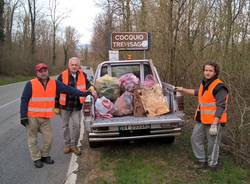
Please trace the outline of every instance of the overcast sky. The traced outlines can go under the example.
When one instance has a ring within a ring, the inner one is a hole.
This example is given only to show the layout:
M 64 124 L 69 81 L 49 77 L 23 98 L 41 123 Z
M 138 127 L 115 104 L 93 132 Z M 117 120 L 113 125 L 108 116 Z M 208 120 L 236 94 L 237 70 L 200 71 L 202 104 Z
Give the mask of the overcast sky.
M 96 0 L 58 0 L 60 9 L 60 12 L 70 12 L 68 13 L 69 17 L 62 21 L 61 27 L 64 26 L 70 26 L 75 27 L 80 34 L 81 35 L 81 39 L 80 40 L 81 44 L 86 44 L 90 43 L 93 29 L 94 23 L 95 18 L 98 14 L 101 11 L 99 7 L 96 6 Z M 42 0 L 48 4 L 49 0 Z

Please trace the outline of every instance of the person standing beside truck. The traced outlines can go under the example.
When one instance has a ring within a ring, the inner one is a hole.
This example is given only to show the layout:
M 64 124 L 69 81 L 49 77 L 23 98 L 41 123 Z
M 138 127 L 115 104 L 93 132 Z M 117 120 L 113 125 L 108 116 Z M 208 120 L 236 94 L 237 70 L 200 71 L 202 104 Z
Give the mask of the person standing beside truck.
M 50 78 L 48 71 L 48 67 L 45 63 L 40 63 L 35 66 L 36 77 L 30 81 L 26 83 L 21 98 L 20 112 L 21 114 L 21 124 L 26 127 L 27 131 L 27 135 L 28 147 L 35 167 L 39 168 L 43 167 L 43 163 L 50 164 L 54 164 L 54 160 L 49 156 L 49 151 L 50 153 L 53 138 L 52 133 L 52 129 L 50 119 L 54 116 L 54 112 L 55 102 L 56 93 L 63 92 L 68 93 L 72 95 L 79 96 L 86 96 L 90 94 L 90 92 L 82 92 L 73 88 L 67 86 L 60 82 Z M 43 135 L 43 146 L 41 151 L 38 146 L 37 143 L 38 131 Z
M 77 146 L 80 134 L 80 129 L 81 125 L 80 124 L 82 113 L 82 109 L 85 98 L 72 95 L 68 95 L 64 93 L 61 93 L 59 97 L 57 97 L 57 102 L 56 107 L 61 109 L 60 110 L 60 114 L 62 119 L 63 124 L 63 128 L 64 134 L 63 132 L 65 146 L 64 147 L 64 153 L 67 154 L 71 152 L 72 152 L 77 155 L 80 155 L 81 153 L 80 149 Z M 80 69 L 80 59 L 76 57 L 73 57 L 69 59 L 68 65 L 68 69 L 64 70 L 58 77 L 57 79 L 62 82 L 66 85 L 76 88 L 83 92 L 90 88 L 91 85 L 87 78 L 86 74 Z M 70 126 L 69 128 L 70 120 L 71 118 L 73 124 L 72 128 L 72 132 L 70 132 Z
M 219 149 L 222 136 L 227 120 L 228 93 L 228 90 L 224 83 L 218 78 L 220 71 L 218 64 L 214 62 L 209 62 L 203 65 L 203 71 L 204 77 L 200 84 L 199 88 L 193 89 L 188 89 L 181 87 L 176 87 L 176 91 L 177 91 L 191 95 L 198 96 L 198 106 L 195 115 L 195 119 L 197 122 L 194 127 L 191 138 L 191 141 L 193 152 L 198 161 L 198 164 L 195 164 L 195 168 L 205 168 L 207 167 L 212 170 L 216 170 L 219 166 L 218 162 L 219 154 Z M 205 151 L 205 142 L 207 139 L 207 154 Z

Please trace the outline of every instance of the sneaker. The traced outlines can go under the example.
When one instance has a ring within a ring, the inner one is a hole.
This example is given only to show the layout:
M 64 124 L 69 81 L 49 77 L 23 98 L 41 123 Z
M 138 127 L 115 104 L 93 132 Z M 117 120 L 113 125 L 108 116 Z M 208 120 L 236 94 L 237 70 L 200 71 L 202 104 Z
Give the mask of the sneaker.
M 64 149 L 64 153 L 67 154 L 71 152 L 72 151 L 70 147 L 69 146 L 65 146 Z
M 213 166 L 209 166 L 208 164 L 208 169 L 211 171 L 215 172 L 221 169 L 222 169 L 223 165 L 223 164 L 220 160 L 217 165 Z
M 54 160 L 50 158 L 52 157 L 48 156 L 47 157 L 43 157 L 42 156 L 41 161 L 47 164 L 54 164 Z
M 34 162 L 34 166 L 37 168 L 42 168 L 43 166 L 43 164 L 40 158 L 39 160 L 35 160 Z
M 71 150 L 74 154 L 79 155 L 81 154 L 81 152 L 79 148 L 75 146 L 70 148 L 72 149 Z

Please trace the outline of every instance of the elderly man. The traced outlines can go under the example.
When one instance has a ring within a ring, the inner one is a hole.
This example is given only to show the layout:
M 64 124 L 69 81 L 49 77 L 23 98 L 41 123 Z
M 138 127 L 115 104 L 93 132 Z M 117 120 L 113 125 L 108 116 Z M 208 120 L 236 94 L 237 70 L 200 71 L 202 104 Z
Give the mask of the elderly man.
M 22 94 L 21 101 L 20 111 L 21 115 L 21 124 L 26 127 L 27 131 L 27 135 L 28 147 L 35 167 L 39 168 L 43 167 L 43 163 L 50 164 L 54 164 L 54 160 L 48 155 L 51 149 L 52 141 L 52 129 L 50 119 L 54 116 L 54 112 L 55 100 L 56 94 L 61 92 L 70 94 L 73 96 L 86 96 L 92 93 L 85 91 L 87 92 L 82 92 L 76 89 L 67 86 L 60 82 L 50 78 L 48 71 L 48 67 L 45 63 L 40 63 L 35 66 L 36 78 L 32 79 L 31 81 L 27 82 Z M 43 135 L 43 146 L 40 150 L 37 143 L 38 131 Z
M 196 158 L 197 158 L 198 164 L 195 164 L 194 168 L 205 168 L 208 166 L 209 169 L 214 170 L 218 169 L 219 148 L 222 136 L 227 119 L 228 90 L 222 81 L 218 78 L 220 70 L 218 65 L 214 62 L 209 62 L 203 65 L 203 71 L 204 77 L 198 88 L 194 89 L 189 89 L 181 87 L 176 87 L 176 90 L 190 95 L 198 96 L 198 106 L 195 115 L 195 119 L 197 122 L 193 130 L 191 140 L 193 151 Z M 207 139 L 208 148 L 205 149 L 205 143 Z M 206 154 L 205 150 L 208 152 Z
M 67 154 L 71 152 L 72 152 L 77 155 L 80 155 L 81 153 L 80 149 L 77 146 L 80 134 L 80 129 L 81 125 L 80 124 L 82 113 L 82 107 L 85 100 L 85 98 L 72 95 L 64 94 L 66 93 L 61 93 L 58 101 L 56 106 L 60 108 L 60 113 L 62 120 L 63 124 L 64 138 L 65 147 L 64 148 L 64 153 Z M 80 90 L 81 91 L 86 91 L 91 85 L 87 78 L 86 74 L 80 69 L 80 59 L 76 57 L 72 57 L 71 59 L 70 57 L 68 64 L 68 68 L 61 73 L 58 77 L 58 80 L 63 82 L 64 84 Z M 70 118 L 72 121 L 72 132 L 70 132 Z

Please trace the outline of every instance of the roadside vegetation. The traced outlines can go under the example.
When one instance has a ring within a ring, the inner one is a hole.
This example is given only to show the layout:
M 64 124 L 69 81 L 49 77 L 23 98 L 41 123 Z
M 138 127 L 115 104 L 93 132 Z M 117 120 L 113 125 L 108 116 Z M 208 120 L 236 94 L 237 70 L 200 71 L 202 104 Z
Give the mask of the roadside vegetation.
M 85 141 L 83 147 L 84 152 L 79 158 L 80 167 L 78 174 L 77 183 L 80 184 L 90 183 L 97 184 L 153 184 L 246 184 L 250 183 L 250 168 L 237 166 L 233 160 L 231 155 L 223 151 L 221 153 L 221 159 L 223 163 L 222 168 L 217 171 L 214 171 L 198 169 L 193 169 L 194 159 L 190 143 L 190 138 L 191 128 L 185 127 L 182 135 L 176 139 L 175 144 L 167 144 L 160 140 L 146 140 L 136 141 L 132 143 L 126 142 L 122 142 L 108 143 L 99 148 L 90 149 Z
M 12 83 L 24 81 L 28 80 L 32 78 L 32 76 L 22 76 L 19 75 L 15 76 L 0 76 L 0 85 L 4 85 Z

